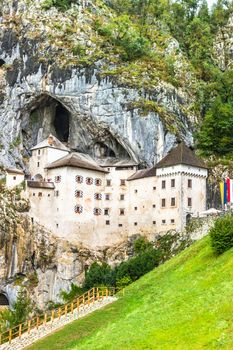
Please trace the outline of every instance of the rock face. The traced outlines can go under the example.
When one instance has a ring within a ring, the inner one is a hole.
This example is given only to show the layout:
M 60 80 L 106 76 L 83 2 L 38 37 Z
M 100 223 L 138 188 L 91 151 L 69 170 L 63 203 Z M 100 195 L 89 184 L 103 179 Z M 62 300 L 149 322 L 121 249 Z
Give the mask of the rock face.
M 233 15 L 231 15 L 226 26 L 220 29 L 217 35 L 216 39 L 214 43 L 214 53 L 220 69 L 224 71 L 224 70 L 232 68 L 233 64 Z
M 150 91 L 130 87 L 125 83 L 116 82 L 111 76 L 102 76 L 104 61 L 98 60 L 87 67 L 81 68 L 78 64 L 62 67 L 60 60 L 61 50 L 56 44 L 52 45 L 48 40 L 48 21 L 57 20 L 60 15 L 55 8 L 47 13 L 41 10 L 39 1 L 37 5 L 18 0 L 19 1 L 3 1 L 3 14 L 0 20 L 1 25 L 0 50 L 0 79 L 5 87 L 1 93 L 0 117 L 1 135 L 1 162 L 6 165 L 12 165 L 16 163 L 25 168 L 30 148 L 51 132 L 64 141 L 69 143 L 70 147 L 91 154 L 96 144 L 103 143 L 118 157 L 129 156 L 143 164 L 152 165 L 169 151 L 176 141 L 177 132 L 188 144 L 192 143 L 192 123 L 196 118 L 189 108 L 193 101 L 184 90 L 175 88 L 170 84 L 160 81 Z M 143 99 L 150 100 L 157 103 L 165 109 L 167 115 L 171 115 L 176 119 L 165 123 L 162 113 L 147 109 L 142 117 L 141 109 L 137 102 Z M 65 121 L 61 119 L 63 114 L 67 114 L 66 135 L 59 135 L 63 132 L 55 124 L 55 119 L 59 118 L 60 127 Z M 177 47 L 178 43 L 174 40 L 168 43 L 166 54 L 171 54 Z M 79 17 L 80 9 L 78 6 L 70 15 L 74 13 Z M 171 129 L 176 123 L 180 132 Z M 84 34 L 80 33 L 81 40 L 87 40 Z M 68 19 L 64 16 L 64 21 Z

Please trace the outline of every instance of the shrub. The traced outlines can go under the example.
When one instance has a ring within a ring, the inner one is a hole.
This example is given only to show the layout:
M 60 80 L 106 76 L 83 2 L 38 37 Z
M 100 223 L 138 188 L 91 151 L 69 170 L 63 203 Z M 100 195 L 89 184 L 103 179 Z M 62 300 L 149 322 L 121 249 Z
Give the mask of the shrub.
M 115 285 L 115 280 L 113 271 L 109 265 L 105 263 L 100 264 L 96 262 L 94 262 L 90 267 L 85 276 L 84 288 L 90 289 L 91 288 L 97 286 L 97 287 L 102 285 L 107 286 L 111 286 Z
M 124 276 L 123 278 L 119 279 L 116 281 L 116 285 L 117 289 L 121 290 L 122 289 L 126 287 L 127 286 L 132 283 L 132 278 L 131 280 L 130 276 Z
M 64 302 L 68 302 L 72 301 L 77 297 L 83 294 L 84 293 L 84 289 L 80 287 L 73 283 L 71 283 L 71 288 L 69 292 L 63 291 L 62 290 L 60 294 L 64 301 Z
M 233 247 L 233 216 L 229 214 L 225 216 L 216 220 L 214 225 L 212 229 L 210 230 L 211 244 L 215 253 L 220 254 L 221 254 L 226 251 L 232 247 Z
M 141 237 L 135 240 L 133 245 L 134 247 L 134 251 L 136 255 L 137 255 L 146 251 L 153 248 L 153 247 L 152 243 L 148 241 L 145 237 Z

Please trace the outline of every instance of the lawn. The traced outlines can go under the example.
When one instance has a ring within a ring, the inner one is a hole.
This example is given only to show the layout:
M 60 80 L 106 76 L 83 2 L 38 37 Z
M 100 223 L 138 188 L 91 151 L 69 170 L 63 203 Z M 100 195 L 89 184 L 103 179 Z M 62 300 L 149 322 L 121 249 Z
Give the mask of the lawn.
M 59 331 L 29 347 L 30 350 L 75 350 L 147 350 L 151 349 L 170 350 L 233 349 L 233 249 L 218 257 L 214 256 L 211 249 L 208 236 L 193 245 L 174 258 L 147 274 L 127 288 L 125 295 L 111 305 L 65 327 Z

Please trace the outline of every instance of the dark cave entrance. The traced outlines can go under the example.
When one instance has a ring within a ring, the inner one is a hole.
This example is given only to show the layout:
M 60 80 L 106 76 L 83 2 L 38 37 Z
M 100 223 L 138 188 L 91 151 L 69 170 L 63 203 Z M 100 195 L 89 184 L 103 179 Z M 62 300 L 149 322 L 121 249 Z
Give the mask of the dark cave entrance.
M 0 67 L 2 67 L 6 62 L 2 59 L 0 59 Z
M 68 142 L 69 138 L 69 133 L 70 115 L 67 109 L 64 107 L 59 103 L 58 104 L 56 107 L 54 119 L 54 126 L 57 137 L 61 142 Z
M 9 307 L 9 301 L 5 294 L 4 293 L 0 293 L 0 308 L 5 307 Z
M 99 158 L 112 157 L 116 157 L 116 155 L 114 151 L 109 147 L 103 143 L 101 142 L 97 142 L 94 146 L 94 152 L 95 156 Z

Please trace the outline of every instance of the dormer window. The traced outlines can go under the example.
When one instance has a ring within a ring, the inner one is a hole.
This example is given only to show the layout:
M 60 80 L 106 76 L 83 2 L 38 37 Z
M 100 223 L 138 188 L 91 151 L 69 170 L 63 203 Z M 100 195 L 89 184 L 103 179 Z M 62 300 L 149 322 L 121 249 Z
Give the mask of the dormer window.
M 101 179 L 97 178 L 96 180 L 95 178 L 95 185 L 97 186 L 101 186 L 102 182 Z
M 61 181 L 61 176 L 59 175 L 60 176 L 55 176 L 55 183 L 60 183 Z
M 86 184 L 88 185 L 92 185 L 93 183 L 93 178 L 89 177 L 87 177 L 86 180 Z
M 76 175 L 75 180 L 77 183 L 83 183 L 83 177 L 79 175 Z

